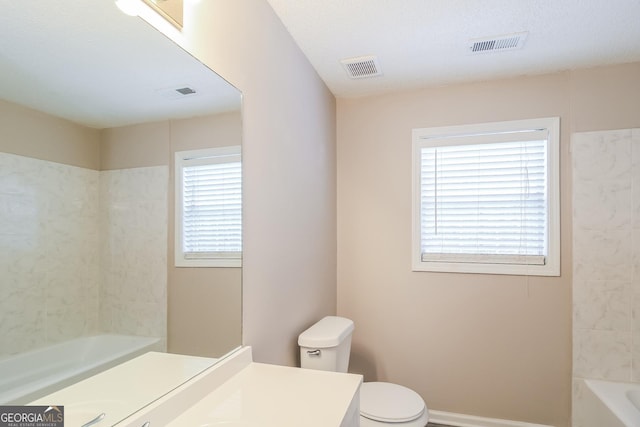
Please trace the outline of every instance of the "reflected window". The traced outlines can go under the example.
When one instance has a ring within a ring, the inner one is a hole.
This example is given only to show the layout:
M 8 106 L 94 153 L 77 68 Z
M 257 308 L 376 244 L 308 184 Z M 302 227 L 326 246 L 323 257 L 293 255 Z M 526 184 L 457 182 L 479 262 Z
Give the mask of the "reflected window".
M 175 265 L 183 267 L 240 267 L 242 251 L 241 184 L 241 146 L 231 146 L 199 150 L 177 152 L 175 157 L 176 165 L 176 244 Z

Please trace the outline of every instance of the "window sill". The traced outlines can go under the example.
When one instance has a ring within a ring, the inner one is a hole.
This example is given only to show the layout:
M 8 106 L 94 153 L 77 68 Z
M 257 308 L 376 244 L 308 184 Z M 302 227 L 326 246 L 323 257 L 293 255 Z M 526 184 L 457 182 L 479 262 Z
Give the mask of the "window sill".
M 175 259 L 175 267 L 181 268 L 184 267 L 194 267 L 217 268 L 238 268 L 242 267 L 242 259 Z
M 412 266 L 412 271 L 419 272 L 437 272 L 460 273 L 490 274 L 507 275 L 542 276 L 560 276 L 559 262 L 552 263 L 545 265 L 498 264 L 476 263 L 429 262 L 419 261 L 415 261 Z

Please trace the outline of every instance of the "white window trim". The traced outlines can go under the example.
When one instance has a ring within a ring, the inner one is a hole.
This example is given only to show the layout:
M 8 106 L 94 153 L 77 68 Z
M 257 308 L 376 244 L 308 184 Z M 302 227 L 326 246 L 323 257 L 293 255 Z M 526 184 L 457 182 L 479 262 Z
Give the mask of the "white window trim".
M 175 226 L 174 230 L 175 240 L 174 248 L 175 254 L 175 267 L 242 267 L 242 253 L 236 254 L 222 253 L 217 257 L 197 257 L 187 258 L 183 250 L 183 188 L 182 169 L 187 160 L 202 158 L 227 156 L 233 161 L 237 161 L 241 156 L 241 146 L 236 146 L 221 147 L 175 152 L 175 166 L 174 170 L 175 176 Z
M 560 163 L 560 121 L 558 117 L 546 118 L 456 126 L 414 129 L 412 135 L 412 154 L 413 158 L 412 171 L 412 271 L 418 271 L 517 275 L 560 276 Z M 500 264 L 477 262 L 460 262 L 422 261 L 420 233 L 420 177 L 421 161 L 420 150 L 425 144 L 425 140 L 443 139 L 458 136 L 508 133 L 532 129 L 547 129 L 549 133 L 547 153 L 548 179 L 548 252 L 545 265 Z

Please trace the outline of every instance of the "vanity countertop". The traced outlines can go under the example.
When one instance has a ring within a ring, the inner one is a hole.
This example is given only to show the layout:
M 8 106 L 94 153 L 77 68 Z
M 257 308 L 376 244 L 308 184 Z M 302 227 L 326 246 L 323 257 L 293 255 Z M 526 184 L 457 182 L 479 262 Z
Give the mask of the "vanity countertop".
M 237 427 L 334 427 L 355 425 L 350 423 L 359 415 L 359 389 L 363 376 L 352 374 L 346 374 L 264 364 L 253 362 L 169 423 L 166 427 L 205 426 L 225 425 Z
M 153 352 L 145 354 L 32 402 L 31 405 L 61 405 L 65 407 L 65 424 L 69 426 L 80 426 L 102 413 L 106 414 L 101 423 L 95 426 L 112 425 L 177 387 L 212 365 L 218 359 Z

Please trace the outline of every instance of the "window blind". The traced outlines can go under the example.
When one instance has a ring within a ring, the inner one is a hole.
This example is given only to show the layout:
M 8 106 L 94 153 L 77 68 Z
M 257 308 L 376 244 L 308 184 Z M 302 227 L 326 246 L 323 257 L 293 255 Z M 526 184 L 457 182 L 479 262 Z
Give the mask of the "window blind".
M 420 233 L 422 261 L 465 262 L 544 265 L 547 252 L 547 139 L 540 137 L 541 131 L 522 135 L 497 134 L 498 143 L 460 143 L 461 139 L 467 140 L 472 138 L 453 138 L 442 145 L 421 147 L 420 156 Z M 492 139 L 491 135 L 482 135 L 482 139 Z
M 183 177 L 183 250 L 186 258 L 240 258 L 242 246 L 241 201 L 241 161 L 230 161 L 218 158 L 211 159 L 200 159 L 192 164 L 185 165 L 182 169 Z

